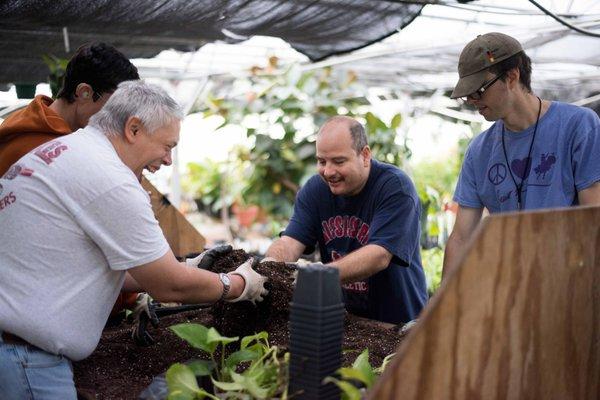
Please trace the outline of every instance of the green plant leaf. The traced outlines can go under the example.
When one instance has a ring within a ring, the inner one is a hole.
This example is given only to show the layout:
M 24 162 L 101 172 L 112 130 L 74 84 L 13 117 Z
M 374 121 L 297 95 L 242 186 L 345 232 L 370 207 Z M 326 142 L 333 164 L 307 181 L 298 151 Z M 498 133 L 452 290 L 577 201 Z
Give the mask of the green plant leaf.
M 166 371 L 166 379 L 169 391 L 169 399 L 188 400 L 192 400 L 200 390 L 197 384 L 196 378 L 191 368 L 185 365 L 179 363 L 175 363 Z
M 240 350 L 233 353 L 225 360 L 225 366 L 228 368 L 234 369 L 239 363 L 247 361 L 252 361 L 260 358 L 262 354 L 255 351 L 247 350 L 249 349 L 243 349 L 245 350 Z
M 390 128 L 394 129 L 394 130 L 398 128 L 400 126 L 402 119 L 402 115 L 400 114 L 396 114 L 392 119 L 390 124 Z
M 345 380 L 350 380 L 352 379 L 357 380 L 364 384 L 365 384 L 368 379 L 363 372 L 355 368 L 346 367 L 342 367 L 337 370 L 337 371 L 341 377 Z
M 195 376 L 206 376 L 210 375 L 217 365 L 211 360 L 196 360 L 187 364 L 193 372 Z
M 258 399 L 263 399 L 267 398 L 269 391 L 267 388 L 262 388 L 259 382 L 262 375 L 265 371 L 258 371 L 258 373 L 240 374 L 234 372 L 230 373 L 234 382 L 241 385 L 253 398 Z
M 395 353 L 394 353 L 387 355 L 383 360 L 381 366 L 377 368 L 375 368 L 374 372 L 379 375 L 381 375 L 387 366 L 391 361 L 395 355 Z
M 212 379 L 212 384 L 213 382 L 214 386 L 224 391 L 240 391 L 244 389 L 244 387 L 242 384 L 235 382 L 223 382 Z
M 268 334 L 265 330 L 260 332 L 253 335 L 246 336 L 241 339 L 240 349 L 245 349 L 253 342 L 259 342 L 262 340 L 265 344 L 268 343 Z
M 342 396 L 341 395 L 342 400 L 361 400 L 361 391 L 349 382 L 348 382 L 331 377 L 326 377 L 323 381 L 324 384 L 329 383 L 333 383 L 340 388 Z
M 206 352 L 212 355 L 216 347 L 216 343 L 209 342 L 208 337 L 208 328 L 200 324 L 188 323 L 174 325 L 169 327 L 175 334 L 189 343 L 193 347 Z
M 215 346 L 221 343 L 224 345 L 234 342 L 239 340 L 239 337 L 227 337 L 220 335 L 220 333 L 213 327 L 212 327 L 208 329 L 207 336 L 207 342 L 211 345 L 215 345 Z
M 360 371 L 363 377 L 364 378 L 360 380 L 369 388 L 372 386 L 375 380 L 376 376 L 374 372 L 373 368 L 369 362 L 369 352 L 367 348 L 359 355 L 352 365 L 353 369 Z

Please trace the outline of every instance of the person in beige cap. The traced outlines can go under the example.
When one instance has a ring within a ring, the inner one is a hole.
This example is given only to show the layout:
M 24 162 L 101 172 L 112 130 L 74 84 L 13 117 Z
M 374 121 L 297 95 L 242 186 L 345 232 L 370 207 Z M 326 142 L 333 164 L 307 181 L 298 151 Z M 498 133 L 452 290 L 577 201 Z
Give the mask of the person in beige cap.
M 543 100 L 531 91 L 531 61 L 517 40 L 503 33 L 487 33 L 476 38 L 463 49 L 458 64 L 459 79 L 450 98 L 458 98 L 475 107 L 486 120 L 495 122 L 490 128 L 474 138 L 467 149 L 454 196 L 459 206 L 454 228 L 447 243 L 444 260 L 444 275 L 455 268 L 464 246 L 479 223 L 484 207 L 491 213 L 596 204 L 600 204 L 600 119 L 592 110 L 555 101 Z

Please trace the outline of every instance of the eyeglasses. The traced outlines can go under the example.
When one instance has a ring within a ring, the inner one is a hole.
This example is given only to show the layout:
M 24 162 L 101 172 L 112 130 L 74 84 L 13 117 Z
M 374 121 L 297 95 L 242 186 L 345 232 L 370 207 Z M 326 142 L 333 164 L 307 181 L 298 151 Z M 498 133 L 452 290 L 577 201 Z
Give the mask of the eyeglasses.
M 489 88 L 498 80 L 503 77 L 504 73 L 501 73 L 495 77 L 490 80 L 486 82 L 478 89 L 474 92 L 466 96 L 459 98 L 466 103 L 469 99 L 474 100 L 480 100 L 482 97 L 485 91 Z

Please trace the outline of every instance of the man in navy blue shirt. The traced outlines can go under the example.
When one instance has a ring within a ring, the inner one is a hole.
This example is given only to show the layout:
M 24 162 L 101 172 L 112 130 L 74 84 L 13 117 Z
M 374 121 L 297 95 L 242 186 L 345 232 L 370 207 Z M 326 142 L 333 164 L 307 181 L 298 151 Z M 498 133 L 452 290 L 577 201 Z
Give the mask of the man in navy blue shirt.
M 415 319 L 427 300 L 426 282 L 421 264 L 419 243 L 421 206 L 413 184 L 408 176 L 396 167 L 373 160 L 363 126 L 353 118 L 338 116 L 328 120 L 319 131 L 316 142 L 318 173 L 307 182 L 298 193 L 293 215 L 285 232 L 266 252 L 266 256 L 277 261 L 295 262 L 306 248 L 318 244 L 322 261 L 339 269 L 346 309 L 356 315 L 391 323 L 403 323 Z

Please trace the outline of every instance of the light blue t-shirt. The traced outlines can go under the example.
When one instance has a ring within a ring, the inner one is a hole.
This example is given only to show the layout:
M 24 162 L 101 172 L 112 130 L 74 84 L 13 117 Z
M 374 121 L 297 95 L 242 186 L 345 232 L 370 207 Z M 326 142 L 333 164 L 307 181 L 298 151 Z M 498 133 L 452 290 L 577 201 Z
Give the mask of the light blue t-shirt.
M 534 131 L 535 124 L 520 132 L 505 132 L 506 158 L 504 153 L 502 143 L 503 121 L 499 120 L 472 141 L 466 153 L 453 199 L 461 206 L 476 208 L 486 208 L 492 213 L 518 210 L 516 184 L 520 184 L 524 180 L 522 188 L 522 209 L 534 209 L 564 207 L 578 204 L 577 193 L 600 180 L 600 119 L 592 110 L 559 102 L 552 102 L 548 111 L 540 118 L 529 164 L 527 158 Z M 512 171 L 513 179 L 508 168 Z

